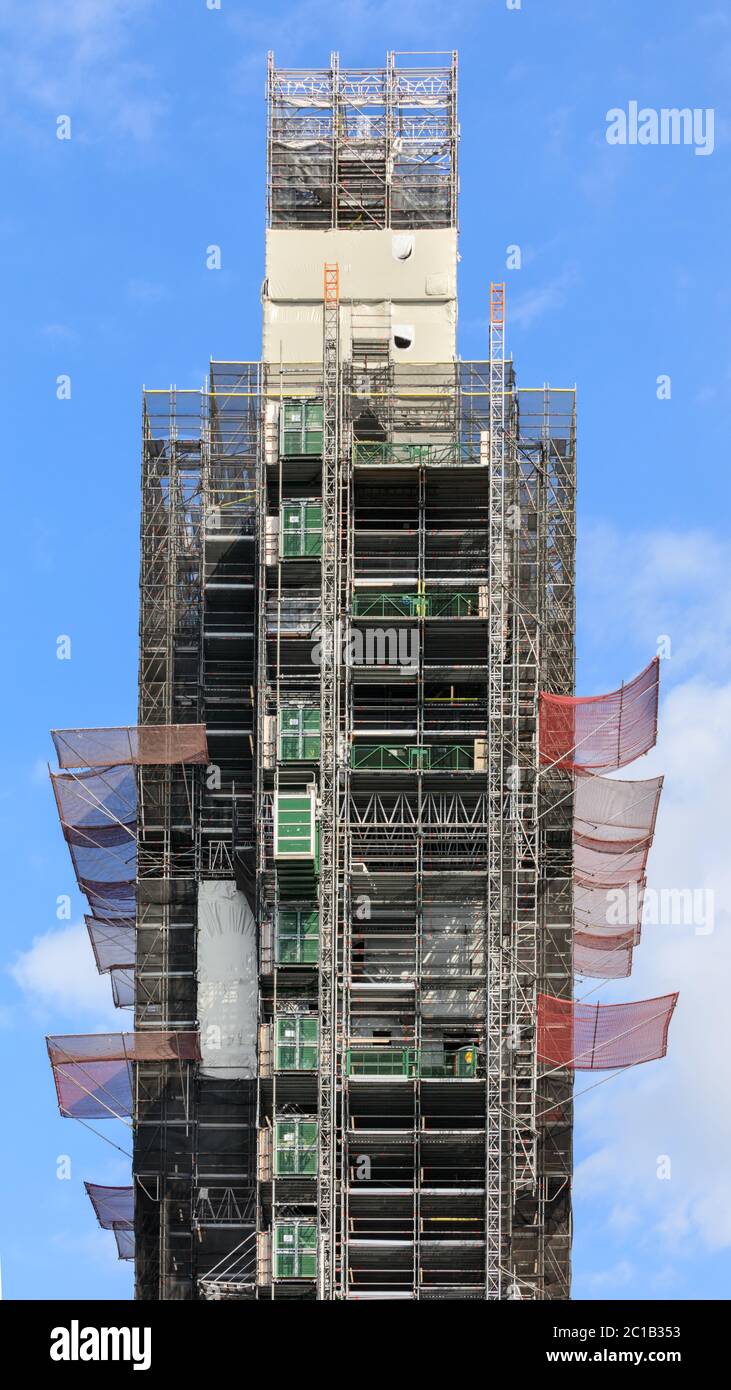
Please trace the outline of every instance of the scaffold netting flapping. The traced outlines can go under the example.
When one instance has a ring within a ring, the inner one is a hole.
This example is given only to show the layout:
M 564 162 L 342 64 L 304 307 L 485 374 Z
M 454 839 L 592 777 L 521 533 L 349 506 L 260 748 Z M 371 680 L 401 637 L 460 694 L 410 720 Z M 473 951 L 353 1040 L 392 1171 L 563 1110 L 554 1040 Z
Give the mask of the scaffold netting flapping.
M 597 839 L 591 840 L 575 833 L 573 839 L 573 862 L 575 882 L 583 886 L 602 885 L 606 887 L 640 882 L 643 878 L 651 843 L 649 836 L 635 842 L 622 841 L 614 842 Z
M 133 967 L 135 960 L 135 921 L 133 917 L 117 919 L 87 916 L 85 920 L 97 968 L 101 974 L 110 971 L 116 967 Z
M 540 757 L 543 764 L 568 770 L 606 772 L 621 768 L 649 750 L 656 741 L 659 686 L 659 658 L 654 658 L 645 670 L 618 690 L 602 695 L 590 697 L 564 696 L 541 692 L 539 713 Z
M 132 1229 L 134 1222 L 134 1192 L 132 1186 L 120 1187 L 103 1186 L 85 1181 L 85 1188 L 100 1226 L 104 1229 Z
M 119 1260 L 134 1260 L 135 1256 L 135 1239 L 134 1230 L 129 1230 L 122 1228 L 114 1228 L 114 1234 L 117 1246 Z
M 114 1233 L 119 1259 L 133 1259 L 135 1254 L 134 1241 L 134 1190 L 132 1186 L 124 1187 L 109 1187 L 85 1182 L 85 1187 L 100 1226 Z
M 183 1062 L 199 1060 L 199 1038 L 196 1032 L 150 1032 L 57 1036 L 47 1038 L 47 1045 L 53 1071 L 61 1116 L 81 1119 L 128 1118 L 132 1112 L 133 1080 L 132 1067 L 135 1062 Z
M 80 890 L 85 894 L 95 915 L 101 917 L 134 918 L 136 897 L 136 776 L 133 768 L 124 765 L 73 773 L 50 773 L 63 830 Z
M 662 777 L 639 780 L 628 780 L 585 774 L 577 777 L 574 789 L 574 834 L 588 839 L 616 843 L 626 842 L 631 845 L 653 836 L 663 782 Z
M 634 943 L 634 931 L 627 931 L 604 937 L 599 937 L 579 932 L 574 934 L 574 973 L 588 977 L 602 979 L 627 978 L 631 973 Z
M 137 811 L 137 790 L 134 770 L 126 765 L 112 765 L 102 770 L 91 770 L 72 773 L 50 773 L 61 822 L 64 828 L 106 830 L 110 833 L 107 842 L 113 844 L 133 837 Z M 115 831 L 120 840 L 115 841 Z
M 674 993 L 665 996 L 623 1004 L 591 1004 L 539 994 L 538 1003 L 538 1061 L 548 1067 L 581 1070 L 617 1069 L 639 1064 L 663 1057 L 667 1049 L 668 1030 L 678 995 Z
M 120 1008 L 133 1008 L 135 1001 L 134 968 L 127 968 L 113 967 L 109 972 L 114 1006 Z
M 51 733 L 60 768 L 98 768 L 116 765 L 165 765 L 181 763 L 205 764 L 209 761 L 205 726 L 198 724 L 183 724 L 56 730 Z
M 633 932 L 635 945 L 639 943 L 640 938 L 645 889 L 645 878 L 638 882 L 625 885 L 599 885 L 585 886 L 577 882 L 574 893 L 574 930 L 595 936 L 613 936 L 620 930 Z

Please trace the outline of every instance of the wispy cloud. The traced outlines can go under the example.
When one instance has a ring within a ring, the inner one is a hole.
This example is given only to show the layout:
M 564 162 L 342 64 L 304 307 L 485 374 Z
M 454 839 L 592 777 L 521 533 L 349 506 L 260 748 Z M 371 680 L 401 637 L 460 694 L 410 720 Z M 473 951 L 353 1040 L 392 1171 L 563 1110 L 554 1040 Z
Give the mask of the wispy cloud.
M 542 285 L 524 292 L 512 301 L 510 309 L 510 323 L 523 328 L 529 327 L 546 314 L 563 306 L 571 289 L 577 282 L 577 270 L 573 267 L 567 267 L 562 273 Z
M 113 134 L 140 144 L 153 139 L 166 108 L 166 100 L 148 58 L 140 59 L 141 46 L 134 43 L 139 24 L 151 10 L 151 0 L 36 0 L 32 6 L 19 4 L 14 0 L 0 0 L 0 89 L 4 94 L 0 105 L 5 131 L 37 139 L 41 136 L 39 113 L 50 120 L 61 114 L 71 116 L 74 138 L 86 143 Z M 45 139 L 50 127 L 45 121 L 42 128 Z
M 639 644 L 648 656 L 653 655 L 660 635 L 671 639 L 671 660 L 662 669 L 665 681 L 696 674 L 721 679 L 731 665 L 731 592 L 727 581 L 731 568 L 731 543 L 710 529 L 678 530 L 631 530 L 588 520 L 579 531 L 580 614 L 589 616 L 582 623 L 583 644 L 589 657 L 599 648 L 606 650 L 616 645 Z M 592 614 L 601 614 L 601 625 L 593 625 Z

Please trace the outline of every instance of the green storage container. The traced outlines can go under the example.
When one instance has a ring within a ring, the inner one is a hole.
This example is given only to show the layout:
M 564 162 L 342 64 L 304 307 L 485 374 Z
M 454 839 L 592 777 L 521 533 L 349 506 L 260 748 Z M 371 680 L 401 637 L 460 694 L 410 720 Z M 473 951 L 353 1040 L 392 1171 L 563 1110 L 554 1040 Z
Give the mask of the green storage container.
M 273 1228 L 273 1272 L 275 1280 L 298 1279 L 315 1279 L 317 1275 L 317 1230 L 316 1225 L 302 1222 L 276 1222 Z
M 320 501 L 283 501 L 281 513 L 281 553 L 283 559 L 302 558 L 318 558 L 322 552 L 322 507 Z
M 283 909 L 278 912 L 276 930 L 276 964 L 308 965 L 317 963 L 319 951 L 319 914 L 317 908 Z
M 275 1121 L 274 1149 L 274 1177 L 314 1177 L 317 1172 L 317 1120 L 293 1116 Z
M 320 707 L 282 707 L 279 712 L 279 759 L 283 762 L 308 761 L 317 762 L 320 757 Z
M 323 404 L 318 401 L 308 400 L 290 401 L 282 401 L 280 416 L 280 450 L 283 458 L 321 456 L 323 444 Z
M 275 1071 L 316 1071 L 318 1067 L 318 1020 L 315 1016 L 288 1015 L 275 1018 Z

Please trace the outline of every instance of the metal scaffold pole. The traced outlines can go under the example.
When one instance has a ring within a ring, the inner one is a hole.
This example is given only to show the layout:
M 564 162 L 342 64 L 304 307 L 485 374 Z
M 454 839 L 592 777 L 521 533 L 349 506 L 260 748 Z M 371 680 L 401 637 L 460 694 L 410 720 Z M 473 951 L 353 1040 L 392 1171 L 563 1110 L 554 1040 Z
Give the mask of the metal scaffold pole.
M 319 1123 L 318 1206 L 319 1247 L 318 1280 L 320 1300 L 330 1300 L 335 1282 L 336 1151 L 338 1091 L 337 1067 L 338 927 L 338 793 L 339 675 L 340 649 L 338 617 L 340 552 L 339 539 L 340 392 L 339 265 L 324 265 L 323 328 L 323 401 L 322 502 L 320 725 L 321 749 L 320 807 L 320 918 L 318 1119 Z
M 503 985 L 502 939 L 503 935 L 504 741 L 504 667 L 506 656 L 506 568 L 505 533 L 506 473 L 504 336 L 504 284 L 490 284 L 490 300 L 488 384 L 489 396 L 488 437 L 489 453 L 488 562 L 488 809 L 486 951 L 486 1018 L 485 1043 L 486 1089 L 486 1174 L 485 1215 L 486 1299 L 500 1299 L 503 1234 L 503 1099 L 502 1095 Z

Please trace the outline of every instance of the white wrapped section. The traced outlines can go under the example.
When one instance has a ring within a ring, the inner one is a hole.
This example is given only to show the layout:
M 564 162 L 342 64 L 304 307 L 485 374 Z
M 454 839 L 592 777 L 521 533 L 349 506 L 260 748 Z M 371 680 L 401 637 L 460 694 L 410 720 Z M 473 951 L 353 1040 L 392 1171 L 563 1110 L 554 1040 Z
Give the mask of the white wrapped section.
M 198 1013 L 200 1029 L 201 1075 L 219 1079 L 242 1079 L 256 1076 L 256 1044 L 258 1013 L 257 950 L 255 920 L 244 894 L 237 889 L 234 881 L 201 881 L 198 893 Z

